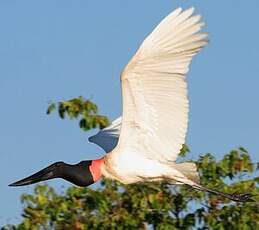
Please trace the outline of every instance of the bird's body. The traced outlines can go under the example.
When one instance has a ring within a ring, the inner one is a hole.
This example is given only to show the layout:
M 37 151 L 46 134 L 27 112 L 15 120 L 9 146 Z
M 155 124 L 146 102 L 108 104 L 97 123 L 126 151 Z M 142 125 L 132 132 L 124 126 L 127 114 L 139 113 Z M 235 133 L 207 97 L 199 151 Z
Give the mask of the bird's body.
M 138 182 L 151 180 L 151 178 L 158 179 L 163 177 L 163 175 L 167 175 L 173 172 L 173 168 L 166 164 L 161 163 L 157 161 L 151 160 L 153 159 L 148 159 L 135 152 L 130 151 L 130 154 L 125 154 L 111 153 L 104 157 L 104 163 L 101 169 L 103 175 L 106 177 L 117 180 L 125 184 L 137 183 Z M 124 150 L 123 153 L 128 153 L 127 150 Z
M 31 176 L 10 185 L 17 186 L 30 184 L 44 180 L 55 178 L 63 178 L 77 185 L 86 186 L 96 181 L 102 176 L 116 180 L 126 184 L 142 182 L 165 181 L 171 184 L 185 184 L 197 189 L 210 192 L 227 197 L 234 200 L 245 200 L 249 198 L 247 194 L 241 196 L 226 194 L 205 188 L 199 184 L 199 179 L 195 163 L 176 163 L 177 157 L 185 141 L 188 121 L 189 101 L 188 102 L 186 77 L 192 57 L 207 44 L 207 34 L 200 31 L 204 24 L 199 15 L 193 16 L 193 7 L 184 11 L 179 7 L 166 17 L 143 42 L 136 53 L 121 74 L 121 79 L 123 102 L 123 116 L 108 127 L 89 139 L 92 142 L 99 144 L 107 153 L 102 159 L 81 162 L 76 165 L 69 165 L 62 162 L 50 166 Z M 84 174 L 88 179 L 84 181 Z
M 102 175 L 108 178 L 112 179 L 117 180 L 124 184 L 130 184 L 134 183 L 143 182 L 160 181 L 165 180 L 173 184 L 180 184 L 187 183 L 191 185 L 193 182 L 188 179 L 188 177 L 178 170 L 179 165 L 174 162 L 161 162 L 151 159 L 149 159 L 141 154 L 140 153 L 125 149 L 123 149 L 121 155 L 119 151 L 109 153 L 102 159 L 102 163 L 100 169 Z M 189 163 L 191 166 L 196 168 L 194 164 Z

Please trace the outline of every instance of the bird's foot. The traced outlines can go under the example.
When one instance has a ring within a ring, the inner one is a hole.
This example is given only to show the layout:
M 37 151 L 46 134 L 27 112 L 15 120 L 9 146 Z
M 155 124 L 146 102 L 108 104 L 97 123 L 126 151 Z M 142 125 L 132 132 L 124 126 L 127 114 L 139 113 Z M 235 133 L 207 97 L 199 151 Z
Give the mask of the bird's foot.
M 232 194 L 228 194 L 230 195 L 230 199 L 237 202 L 253 202 L 256 200 L 251 199 L 254 195 L 255 197 L 255 195 L 248 193 L 242 194 L 234 193 Z

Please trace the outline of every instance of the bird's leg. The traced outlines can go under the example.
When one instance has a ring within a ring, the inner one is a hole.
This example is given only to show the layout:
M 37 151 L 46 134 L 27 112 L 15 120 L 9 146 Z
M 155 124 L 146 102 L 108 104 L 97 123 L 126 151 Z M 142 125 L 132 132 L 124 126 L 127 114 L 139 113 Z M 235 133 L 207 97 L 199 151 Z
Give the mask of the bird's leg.
M 229 199 L 233 201 L 240 202 L 250 202 L 255 200 L 251 199 L 252 196 L 256 196 L 249 193 L 240 194 L 236 193 L 231 194 L 227 193 L 219 192 L 220 191 L 210 189 L 197 184 L 196 185 L 192 185 L 190 186 L 200 191 L 207 192 L 224 197 Z
M 203 192 L 207 192 L 213 194 L 224 197 L 236 202 L 253 202 L 254 200 L 250 198 L 256 195 L 254 195 L 249 193 L 240 194 L 238 193 L 232 193 L 232 194 L 220 192 L 221 191 L 214 190 L 207 188 L 195 183 L 196 184 L 185 184 L 191 187 Z M 172 183 L 172 179 L 164 176 L 159 176 L 161 177 L 139 177 L 146 181 L 147 179 L 150 181 L 168 181 L 170 185 L 174 184 L 176 185 L 179 184 L 184 184 L 182 181 L 180 181 L 176 179 L 173 180 L 174 182 Z

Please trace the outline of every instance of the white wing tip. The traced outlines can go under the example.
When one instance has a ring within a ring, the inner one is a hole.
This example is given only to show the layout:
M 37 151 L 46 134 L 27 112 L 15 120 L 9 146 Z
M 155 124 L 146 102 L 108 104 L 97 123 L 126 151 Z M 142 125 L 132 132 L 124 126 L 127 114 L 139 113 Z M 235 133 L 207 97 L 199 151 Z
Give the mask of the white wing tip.
M 173 12 L 177 12 L 178 13 L 182 12 L 182 8 L 180 7 L 176 8 Z
M 193 13 L 195 11 L 195 7 L 191 6 L 192 7 L 189 7 L 183 11 L 188 11 L 189 11 Z M 182 7 L 178 7 L 172 12 L 177 11 L 182 12 L 183 10 Z
M 190 7 L 188 8 L 184 11 L 189 12 L 190 12 L 192 15 L 195 10 L 195 7 Z

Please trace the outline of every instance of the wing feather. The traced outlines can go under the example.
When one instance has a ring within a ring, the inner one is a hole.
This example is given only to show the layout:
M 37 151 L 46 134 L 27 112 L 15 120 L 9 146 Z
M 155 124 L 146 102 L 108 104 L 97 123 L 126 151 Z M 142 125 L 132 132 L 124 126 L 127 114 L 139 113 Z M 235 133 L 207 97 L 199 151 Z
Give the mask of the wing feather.
M 89 142 L 91 142 L 96 144 L 99 146 L 107 153 L 113 150 L 116 146 L 119 138 L 121 126 L 121 117 L 120 117 L 115 120 L 107 127 L 101 130 L 96 134 L 88 138 Z
M 185 141 L 188 119 L 188 109 L 187 86 L 184 75 L 188 72 L 190 63 L 192 58 L 201 48 L 207 44 L 207 34 L 199 32 L 204 24 L 201 20 L 200 15 L 192 16 L 194 10 L 193 8 L 183 11 L 180 7 L 165 18 L 144 41 L 135 55 L 126 67 L 122 73 L 121 78 L 123 101 L 123 114 L 121 131 L 117 148 L 135 152 L 160 161 L 175 161 L 181 148 Z

